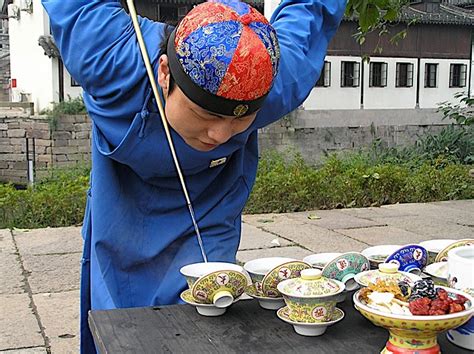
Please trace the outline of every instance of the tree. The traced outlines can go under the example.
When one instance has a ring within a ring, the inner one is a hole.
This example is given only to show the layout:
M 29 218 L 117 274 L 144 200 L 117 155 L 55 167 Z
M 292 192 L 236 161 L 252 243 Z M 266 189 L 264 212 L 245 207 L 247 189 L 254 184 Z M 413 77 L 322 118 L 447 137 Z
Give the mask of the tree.
M 379 36 L 391 34 L 390 28 L 399 22 L 403 13 L 403 9 L 407 7 L 410 1 L 408 0 L 348 0 L 345 15 L 350 18 L 356 18 L 358 22 L 358 32 L 354 36 L 361 46 L 365 41 L 366 35 L 372 32 L 378 31 Z M 400 40 L 406 38 L 406 29 L 391 35 L 391 42 L 396 43 Z M 378 47 L 373 50 L 381 52 L 382 48 Z M 407 27 L 414 22 L 415 21 L 408 22 Z

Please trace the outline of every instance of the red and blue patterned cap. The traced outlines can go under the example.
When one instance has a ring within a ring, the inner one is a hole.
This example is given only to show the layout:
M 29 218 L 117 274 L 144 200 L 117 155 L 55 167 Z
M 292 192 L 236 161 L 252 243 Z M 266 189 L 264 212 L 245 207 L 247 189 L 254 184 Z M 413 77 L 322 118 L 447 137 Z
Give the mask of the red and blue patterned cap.
M 229 116 L 241 116 L 250 114 L 258 110 L 262 105 L 271 88 L 278 69 L 280 53 L 276 32 L 263 15 L 247 4 L 236 0 L 222 0 L 203 3 L 197 6 L 188 13 L 171 35 L 167 48 L 170 70 L 175 81 L 187 97 L 200 106 L 214 113 Z

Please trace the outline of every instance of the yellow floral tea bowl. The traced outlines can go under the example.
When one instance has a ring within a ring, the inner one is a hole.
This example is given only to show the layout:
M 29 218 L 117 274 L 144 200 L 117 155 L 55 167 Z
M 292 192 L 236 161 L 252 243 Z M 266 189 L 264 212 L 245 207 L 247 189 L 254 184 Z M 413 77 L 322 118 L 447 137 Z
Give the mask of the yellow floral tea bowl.
M 400 352 L 409 353 L 423 352 L 424 353 L 440 353 L 440 349 L 437 341 L 437 335 L 441 333 L 460 326 L 468 321 L 474 313 L 474 299 L 466 293 L 454 289 L 440 287 L 447 291 L 449 296 L 454 298 L 458 294 L 465 296 L 468 300 L 465 304 L 466 310 L 455 313 L 443 315 L 424 316 L 418 315 L 399 315 L 380 311 L 373 308 L 364 303 L 360 298 L 360 291 L 356 292 L 353 297 L 354 305 L 359 312 L 376 326 L 383 327 L 389 331 L 389 338 L 382 353 Z
M 314 269 L 301 270 L 301 277 L 280 282 L 277 287 L 279 291 L 283 296 L 286 304 L 289 310 L 288 316 L 290 320 L 300 323 L 321 323 L 331 321 L 334 317 L 338 295 L 344 291 L 345 287 L 344 283 L 336 280 L 323 277 L 320 270 Z
M 305 262 L 301 261 L 291 261 L 277 266 L 268 272 L 265 276 L 262 281 L 262 291 L 264 296 L 271 297 L 281 297 L 281 293 L 278 291 L 277 287 L 280 282 L 288 279 L 292 279 L 300 277 L 301 271 L 307 269 L 312 269 L 311 265 Z
M 296 261 L 296 260 L 292 258 L 280 257 L 266 257 L 252 260 L 245 263 L 243 267 L 247 272 L 250 276 L 256 292 L 255 295 L 262 297 L 265 296 L 263 292 L 263 280 L 267 274 L 275 268 L 285 263 L 289 262 Z M 278 297 L 277 295 L 272 297 Z
M 236 298 L 242 295 L 246 288 L 251 282 L 249 276 L 242 267 L 231 263 L 211 262 L 206 263 L 198 263 L 185 266 L 179 271 L 184 275 L 191 290 L 191 293 L 196 303 L 207 304 L 212 304 L 219 308 L 224 308 L 230 306 Z

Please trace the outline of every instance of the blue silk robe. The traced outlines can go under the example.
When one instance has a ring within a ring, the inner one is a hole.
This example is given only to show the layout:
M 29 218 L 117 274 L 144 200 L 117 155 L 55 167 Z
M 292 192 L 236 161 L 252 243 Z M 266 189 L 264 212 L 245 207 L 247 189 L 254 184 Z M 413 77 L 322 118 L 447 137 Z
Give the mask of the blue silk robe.
M 179 303 L 179 293 L 186 288 L 185 280 L 178 271 L 184 265 L 203 260 L 152 93 L 131 20 L 118 1 L 76 0 L 41 0 L 49 16 L 52 32 L 67 69 L 84 90 L 84 100 L 92 121 L 92 174 L 83 229 L 84 246 L 81 282 L 81 352 L 86 353 L 94 352 L 95 348 L 87 323 L 87 312 L 91 309 L 107 309 Z M 345 7 L 345 0 L 283 0 L 274 13 L 271 21 L 277 32 L 281 49 L 280 69 L 268 98 L 253 124 L 246 131 L 231 138 L 228 142 L 209 152 L 200 152 L 187 145 L 177 133 L 172 130 L 172 135 L 202 235 L 205 249 L 210 261 L 234 262 L 240 239 L 241 227 L 241 214 L 255 180 L 258 160 L 257 130 L 277 120 L 299 106 L 309 94 L 320 74 L 329 41 L 339 26 Z M 153 67 L 157 70 L 160 45 L 165 38 L 163 24 L 140 18 L 140 24 Z M 225 157 L 226 163 L 210 168 L 212 161 Z

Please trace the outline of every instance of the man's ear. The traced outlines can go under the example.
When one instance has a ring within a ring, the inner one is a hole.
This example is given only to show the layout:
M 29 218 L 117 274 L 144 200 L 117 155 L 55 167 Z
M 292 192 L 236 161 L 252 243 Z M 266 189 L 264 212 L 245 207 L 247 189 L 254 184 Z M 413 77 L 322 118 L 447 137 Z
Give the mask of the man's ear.
M 169 83 L 170 79 L 170 72 L 168 64 L 168 58 L 166 54 L 162 54 L 159 59 L 158 76 L 158 83 L 162 90 L 165 98 L 168 96 Z

